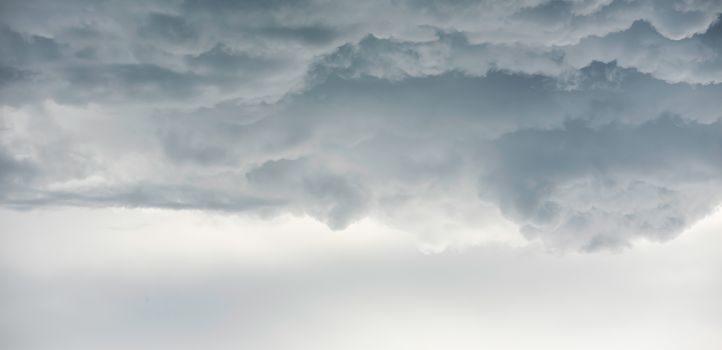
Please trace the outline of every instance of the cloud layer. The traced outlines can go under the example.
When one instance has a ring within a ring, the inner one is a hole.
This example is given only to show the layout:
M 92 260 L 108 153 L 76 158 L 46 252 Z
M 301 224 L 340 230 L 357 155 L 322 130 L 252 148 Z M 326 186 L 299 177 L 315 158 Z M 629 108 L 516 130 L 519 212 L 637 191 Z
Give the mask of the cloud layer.
M 368 216 L 443 245 L 476 240 L 456 233 L 469 230 L 483 232 L 510 219 L 528 239 L 539 239 L 550 248 L 592 250 L 625 247 L 638 238 L 666 241 L 711 211 L 722 199 L 722 126 L 719 99 L 722 94 L 722 4 L 716 1 L 494 1 L 438 3 L 418 0 L 357 2 L 217 1 L 154 2 L 4 2 L 0 20 L 0 199 L 5 206 L 24 209 L 49 205 L 158 207 L 275 215 L 286 212 L 312 216 L 338 230 Z

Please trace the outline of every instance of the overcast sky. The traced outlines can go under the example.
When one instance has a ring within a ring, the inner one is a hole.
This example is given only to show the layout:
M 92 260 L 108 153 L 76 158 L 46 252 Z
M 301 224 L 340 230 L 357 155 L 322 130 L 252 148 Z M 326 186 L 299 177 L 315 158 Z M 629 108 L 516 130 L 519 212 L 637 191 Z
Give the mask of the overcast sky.
M 513 0 L 509 1 L 353 0 L 173 0 L 169 1 L 1 0 L 0 5 L 0 311 L 0 347 L 11 350 L 62 349 L 609 349 L 722 349 L 722 65 L 722 0 Z

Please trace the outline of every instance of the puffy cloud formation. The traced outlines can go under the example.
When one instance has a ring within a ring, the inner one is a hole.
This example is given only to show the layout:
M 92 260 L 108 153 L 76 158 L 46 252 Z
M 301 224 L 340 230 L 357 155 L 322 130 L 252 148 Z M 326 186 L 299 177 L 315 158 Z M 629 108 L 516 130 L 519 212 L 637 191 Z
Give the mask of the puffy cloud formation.
M 550 249 L 616 249 L 639 238 L 667 241 L 713 209 L 722 199 L 722 122 L 719 101 L 722 96 L 722 3 L 715 1 L 572 0 L 466 1 L 242 1 L 102 2 L 77 0 L 60 3 L 49 1 L 5 1 L 0 16 L 0 200 L 4 206 L 24 209 L 50 205 L 157 207 L 275 215 L 288 212 L 312 216 L 339 230 L 368 215 L 442 246 L 475 242 L 479 235 L 459 236 L 458 232 L 485 232 L 509 219 L 526 238 L 542 240 Z

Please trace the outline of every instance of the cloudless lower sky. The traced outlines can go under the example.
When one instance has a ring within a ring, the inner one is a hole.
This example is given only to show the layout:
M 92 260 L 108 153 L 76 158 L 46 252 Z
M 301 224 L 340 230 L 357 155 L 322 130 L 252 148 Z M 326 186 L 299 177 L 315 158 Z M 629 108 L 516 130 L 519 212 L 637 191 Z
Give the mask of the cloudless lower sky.
M 271 221 L 165 210 L 89 209 L 64 209 L 27 212 L 1 211 L 0 220 L 15 229 L 1 232 L 0 262 L 3 287 L 0 293 L 2 342 L 7 349 L 322 349 L 480 349 L 683 349 L 716 350 L 722 345 L 722 280 L 721 213 L 710 216 L 685 232 L 682 238 L 666 244 L 644 243 L 625 253 L 551 254 L 535 243 L 513 247 L 503 244 L 489 244 L 438 253 L 422 252 L 415 237 L 366 220 L 342 232 L 334 232 L 312 219 L 281 217 Z

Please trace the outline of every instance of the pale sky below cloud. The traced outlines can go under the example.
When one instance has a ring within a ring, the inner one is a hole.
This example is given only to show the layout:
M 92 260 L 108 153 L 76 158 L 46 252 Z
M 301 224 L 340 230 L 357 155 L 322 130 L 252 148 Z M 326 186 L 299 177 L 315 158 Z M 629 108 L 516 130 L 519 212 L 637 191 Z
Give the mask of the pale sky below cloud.
M 721 346 L 722 304 L 718 296 L 722 293 L 722 242 L 719 234 L 722 212 L 708 217 L 683 234 L 685 238 L 664 244 L 644 243 L 625 253 L 549 254 L 539 245 L 514 240 L 428 255 L 415 249 L 415 236 L 366 220 L 339 234 L 310 219 L 284 216 L 271 221 L 186 211 L 123 209 L 74 209 L 0 212 L 0 220 L 14 229 L 1 232 L 0 272 L 4 287 L 0 292 L 2 343 L 6 349 L 192 349 L 203 348 L 226 349 L 436 349 L 447 346 L 456 349 L 500 348 L 507 349 L 601 349 L 673 350 L 682 349 L 715 350 Z

